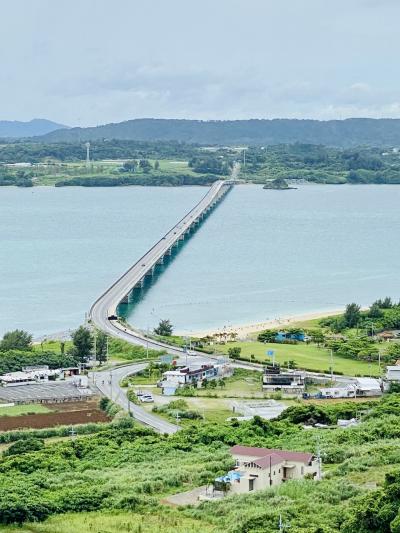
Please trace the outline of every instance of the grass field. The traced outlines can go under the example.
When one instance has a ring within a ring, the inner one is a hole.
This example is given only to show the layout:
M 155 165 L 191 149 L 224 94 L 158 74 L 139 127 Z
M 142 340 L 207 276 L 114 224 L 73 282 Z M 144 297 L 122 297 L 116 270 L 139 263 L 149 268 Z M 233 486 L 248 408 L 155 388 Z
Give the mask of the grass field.
M 119 176 L 122 174 L 117 170 L 124 164 L 119 160 L 113 161 L 94 161 L 92 166 L 88 173 L 85 161 L 79 162 L 72 162 L 50 165 L 47 167 L 38 167 L 36 170 L 34 184 L 44 186 L 54 186 L 55 183 L 61 180 L 67 180 L 76 177 L 96 177 Z M 152 169 L 147 176 L 164 174 L 171 175 L 184 174 L 198 176 L 199 174 L 192 171 L 187 161 L 159 159 L 159 170 Z M 136 169 L 135 175 L 140 176 L 144 175 L 140 169 Z M 150 164 L 154 167 L 155 159 L 149 159 Z
M 231 347 L 241 347 L 241 357 L 244 357 L 255 362 L 259 362 L 270 360 L 266 355 L 266 351 L 271 350 L 275 351 L 275 360 L 282 364 L 286 361 L 292 360 L 296 362 L 298 368 L 322 372 L 328 371 L 330 364 L 330 352 L 323 348 L 319 348 L 315 345 L 298 344 L 296 345 L 271 343 L 262 343 L 254 341 L 252 342 L 237 342 L 224 345 L 217 345 L 214 349 L 226 354 Z M 380 375 L 379 368 L 376 362 L 370 365 L 366 362 L 337 357 L 333 355 L 333 368 L 334 372 L 340 372 L 346 375 L 369 375 L 376 376 Z M 255 359 L 250 359 L 253 353 Z
M 213 526 L 181 516 L 165 507 L 162 513 L 157 515 L 152 513 L 142 515 L 138 515 L 131 512 L 100 512 L 68 514 L 53 517 L 42 523 L 31 523 L 20 527 L 16 526 L 0 527 L 0 533 L 7 533 L 16 532 L 23 533 L 70 533 L 74 531 L 78 533 L 157 533 L 161 532 L 166 533 L 208 533 L 220 531 Z
M 46 351 L 51 351 L 57 353 L 61 353 L 61 341 L 57 340 L 46 340 L 41 343 L 35 344 L 33 346 L 33 350 L 37 352 Z M 65 341 L 65 353 L 72 345 L 72 341 Z
M 7 407 L 0 407 L 0 417 L 7 416 L 19 416 L 29 414 L 37 414 L 48 413 L 52 411 L 45 406 L 40 404 L 31 404 L 29 405 L 18 405 Z

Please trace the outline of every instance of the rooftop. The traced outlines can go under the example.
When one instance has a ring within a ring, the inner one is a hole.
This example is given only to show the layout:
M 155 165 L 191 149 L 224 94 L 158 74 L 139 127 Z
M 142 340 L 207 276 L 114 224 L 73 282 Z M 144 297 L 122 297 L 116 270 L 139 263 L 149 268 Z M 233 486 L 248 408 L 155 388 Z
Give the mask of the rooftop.
M 239 445 L 235 445 L 230 450 L 231 455 L 241 455 L 249 457 L 259 458 L 253 462 L 262 468 L 266 468 L 271 464 L 277 464 L 284 461 L 294 461 L 308 463 L 312 460 L 313 453 L 289 451 L 276 449 L 272 449 L 253 447 L 248 447 Z

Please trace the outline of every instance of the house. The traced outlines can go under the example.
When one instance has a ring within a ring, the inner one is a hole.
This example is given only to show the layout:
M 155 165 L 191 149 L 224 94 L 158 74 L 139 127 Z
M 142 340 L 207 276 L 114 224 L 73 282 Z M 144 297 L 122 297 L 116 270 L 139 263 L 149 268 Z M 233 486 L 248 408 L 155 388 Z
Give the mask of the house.
M 264 390 L 275 391 L 279 391 L 293 394 L 302 394 L 305 388 L 305 379 L 304 374 L 294 371 L 282 371 L 279 363 L 274 365 L 266 365 L 263 376 L 262 387 Z
M 174 394 L 177 388 L 188 386 L 194 386 L 198 387 L 205 380 L 209 381 L 210 380 L 218 379 L 232 375 L 232 370 L 229 364 L 204 364 L 200 365 L 187 366 L 164 372 L 161 380 L 158 385 L 163 389 L 163 393 L 167 395 Z
M 355 386 L 356 396 L 359 397 L 382 396 L 382 390 L 380 381 L 375 378 L 361 377 L 359 378 L 355 378 Z
M 325 399 L 330 398 L 348 398 L 365 397 L 382 396 L 382 388 L 379 380 L 374 378 L 355 378 L 353 382 L 341 387 L 332 387 L 319 389 L 320 397 Z
M 319 461 L 312 453 L 287 451 L 283 450 L 241 446 L 242 445 L 235 445 L 230 450 L 236 464 L 235 469 L 227 473 L 227 475 L 215 480 L 216 487 L 223 485 L 233 494 L 241 494 L 277 486 L 288 480 L 298 480 L 302 479 L 307 475 L 315 479 L 320 479 L 320 465 Z
M 395 383 L 400 383 L 400 365 L 396 364 L 396 365 L 386 367 L 386 381 L 390 383 L 394 382 Z
M 319 389 L 319 397 L 323 399 L 332 398 L 354 398 L 356 395 L 356 391 L 354 385 L 348 385 L 343 387 L 333 387 L 323 388 Z

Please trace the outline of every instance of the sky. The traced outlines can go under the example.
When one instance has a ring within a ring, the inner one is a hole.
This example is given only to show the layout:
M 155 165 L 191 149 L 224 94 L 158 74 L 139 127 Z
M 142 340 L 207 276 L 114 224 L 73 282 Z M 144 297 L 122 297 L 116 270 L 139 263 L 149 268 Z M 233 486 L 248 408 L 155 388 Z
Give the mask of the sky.
M 400 117 L 400 71 L 398 67 L 400 0 L 22 0 L 1 0 L 0 65 L 0 120 L 29 120 L 33 118 L 46 118 L 71 126 L 89 126 L 144 117 L 169 118 L 191 118 L 207 120 L 259 118 L 292 118 L 341 119 L 351 117 Z

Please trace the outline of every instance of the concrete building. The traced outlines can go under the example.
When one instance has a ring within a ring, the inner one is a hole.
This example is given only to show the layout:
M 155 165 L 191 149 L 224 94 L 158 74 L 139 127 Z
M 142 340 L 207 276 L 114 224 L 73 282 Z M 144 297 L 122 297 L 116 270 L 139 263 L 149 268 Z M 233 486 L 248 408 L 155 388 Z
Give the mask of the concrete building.
M 332 387 L 319 389 L 321 399 L 322 398 L 346 398 L 367 397 L 382 396 L 382 389 L 380 381 L 374 378 L 369 378 L 361 377 L 359 378 L 354 378 L 354 382 L 342 387 Z
M 223 485 L 227 488 L 231 494 L 241 494 L 277 486 L 288 480 L 299 480 L 304 478 L 304 476 L 309 475 L 316 479 L 320 479 L 320 465 L 318 460 L 310 453 L 279 450 L 236 445 L 229 449 L 236 463 L 236 467 L 225 476 L 216 479 L 215 483 L 217 487 Z
M 272 391 L 270 392 L 279 391 L 291 394 L 302 394 L 305 389 L 305 379 L 304 374 L 294 371 L 282 371 L 279 363 L 274 365 L 267 365 L 264 371 L 262 388 L 267 391 Z
M 218 364 L 207 364 L 187 366 L 164 372 L 159 385 L 163 390 L 164 394 L 169 395 L 174 394 L 177 388 L 188 386 L 192 386 L 199 387 L 206 380 L 220 379 L 232 375 L 232 369 L 229 364 L 222 363 Z
M 400 365 L 395 365 L 393 366 L 387 366 L 386 369 L 386 380 L 389 382 L 400 383 Z
M 23 371 L 11 372 L 0 376 L 0 385 L 5 386 L 14 386 L 30 384 L 34 384 L 51 380 L 54 380 L 61 375 L 61 370 L 52 370 L 45 366 L 43 367 L 27 367 L 22 370 Z

